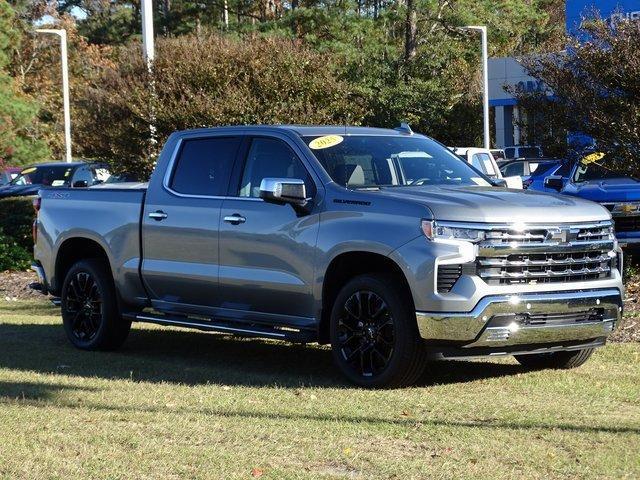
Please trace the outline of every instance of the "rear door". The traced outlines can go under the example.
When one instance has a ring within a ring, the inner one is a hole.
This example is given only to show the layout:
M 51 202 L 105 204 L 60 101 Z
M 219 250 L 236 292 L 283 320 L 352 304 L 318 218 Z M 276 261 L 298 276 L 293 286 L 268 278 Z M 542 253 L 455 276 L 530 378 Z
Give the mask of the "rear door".
M 243 138 L 239 135 L 216 135 L 203 137 L 184 138 L 180 140 L 169 163 L 162 185 L 156 184 L 149 191 L 146 198 L 142 224 L 143 253 L 142 276 L 154 304 L 157 308 L 166 309 L 188 310 L 190 306 L 198 311 L 205 307 L 216 307 L 220 301 L 218 289 L 219 258 L 218 249 L 220 209 L 229 184 L 229 178 Z
M 262 178 L 295 178 L 305 181 L 307 197 L 315 199 L 320 185 L 296 151 L 297 147 L 282 138 L 257 136 L 248 139 L 246 158 L 239 162 L 237 176 L 222 207 L 220 230 L 220 293 L 225 314 L 263 322 L 307 326 L 313 324 L 313 298 L 312 293 L 314 256 L 319 224 L 319 214 L 314 206 L 309 214 L 299 214 L 291 205 L 269 203 L 259 198 L 260 186 Z

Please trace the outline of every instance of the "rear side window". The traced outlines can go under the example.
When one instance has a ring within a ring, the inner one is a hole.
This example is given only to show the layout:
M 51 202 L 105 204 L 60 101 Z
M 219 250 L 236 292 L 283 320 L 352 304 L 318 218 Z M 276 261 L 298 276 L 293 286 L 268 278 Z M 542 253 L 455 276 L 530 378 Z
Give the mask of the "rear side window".
M 508 176 L 523 176 L 524 174 L 524 164 L 521 162 L 517 162 L 508 165 L 504 167 L 503 171 L 503 175 Z
M 226 196 L 231 171 L 242 137 L 213 137 L 208 138 L 185 140 L 181 149 L 170 185 L 171 189 L 179 193 L 196 195 L 213 196 Z

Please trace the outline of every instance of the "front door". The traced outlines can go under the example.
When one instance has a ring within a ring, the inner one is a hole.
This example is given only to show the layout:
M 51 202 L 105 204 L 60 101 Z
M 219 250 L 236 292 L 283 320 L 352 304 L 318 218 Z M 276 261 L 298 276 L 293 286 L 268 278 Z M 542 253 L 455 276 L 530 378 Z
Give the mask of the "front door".
M 222 204 L 220 228 L 220 286 L 221 306 L 227 314 L 269 323 L 281 323 L 309 326 L 313 324 L 313 302 L 312 287 L 314 275 L 314 257 L 319 224 L 319 215 L 313 206 L 309 214 L 299 214 L 291 205 L 269 203 L 259 198 L 260 184 L 263 178 L 294 178 L 304 180 L 308 197 L 316 198 L 317 186 L 308 170 L 290 145 L 283 139 L 268 137 L 255 137 L 250 140 L 245 161 L 240 163 L 239 185 L 230 187 L 230 195 Z
M 186 138 L 181 140 L 161 185 L 153 182 L 146 199 L 142 223 L 143 256 L 142 277 L 155 307 L 164 310 L 199 310 L 203 307 L 217 307 L 220 300 L 218 292 L 219 257 L 218 230 L 221 206 L 228 187 L 231 171 L 242 140 L 242 136 L 211 136 L 202 138 Z

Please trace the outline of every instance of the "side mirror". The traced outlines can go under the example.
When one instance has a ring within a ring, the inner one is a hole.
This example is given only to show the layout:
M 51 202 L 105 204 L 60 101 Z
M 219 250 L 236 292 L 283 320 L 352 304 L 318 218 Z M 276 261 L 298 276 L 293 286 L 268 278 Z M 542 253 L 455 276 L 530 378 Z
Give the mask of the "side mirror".
M 87 188 L 88 186 L 88 182 L 85 180 L 78 180 L 73 183 L 73 188 Z
M 494 178 L 496 179 L 491 179 L 491 183 L 493 187 L 504 188 L 508 188 L 506 180 L 502 178 Z
M 559 192 L 563 189 L 564 186 L 563 177 L 559 175 L 552 175 L 545 178 L 544 182 L 544 186 L 547 188 L 553 189 Z
M 288 204 L 300 207 L 304 207 L 308 201 L 306 194 L 306 188 L 303 180 L 298 179 L 278 178 L 265 178 L 261 181 L 260 190 L 260 197 L 266 201 L 270 202 Z

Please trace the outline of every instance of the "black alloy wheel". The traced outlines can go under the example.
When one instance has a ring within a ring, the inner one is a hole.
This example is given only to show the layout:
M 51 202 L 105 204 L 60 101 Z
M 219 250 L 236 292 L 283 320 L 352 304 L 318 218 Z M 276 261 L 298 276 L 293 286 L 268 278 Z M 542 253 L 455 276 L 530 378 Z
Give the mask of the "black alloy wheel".
M 95 338 L 99 330 L 101 322 L 103 310 L 103 298 L 97 283 L 90 273 L 79 271 L 69 281 L 63 315 L 64 316 L 71 319 L 70 324 L 70 329 L 74 337 L 80 342 L 89 342 Z
M 68 338 L 75 347 L 85 350 L 110 350 L 120 347 L 127 337 L 131 326 L 131 321 L 121 317 L 114 281 L 107 260 L 93 258 L 79 261 L 72 266 L 66 274 L 61 293 L 61 310 L 64 328 Z
M 371 273 L 357 276 L 348 281 L 341 289 L 334 301 L 330 319 L 330 336 L 334 361 L 343 374 L 352 382 L 365 387 L 378 388 L 393 388 L 411 385 L 417 381 L 426 366 L 427 352 L 418 330 L 413 299 L 404 279 L 399 274 Z
M 353 294 L 344 302 L 338 324 L 338 336 L 340 352 L 345 362 L 358 374 L 365 377 L 371 377 L 380 373 L 387 367 L 394 350 L 394 340 L 395 336 L 394 321 L 387 304 L 380 296 L 373 292 L 364 290 L 360 290 Z

